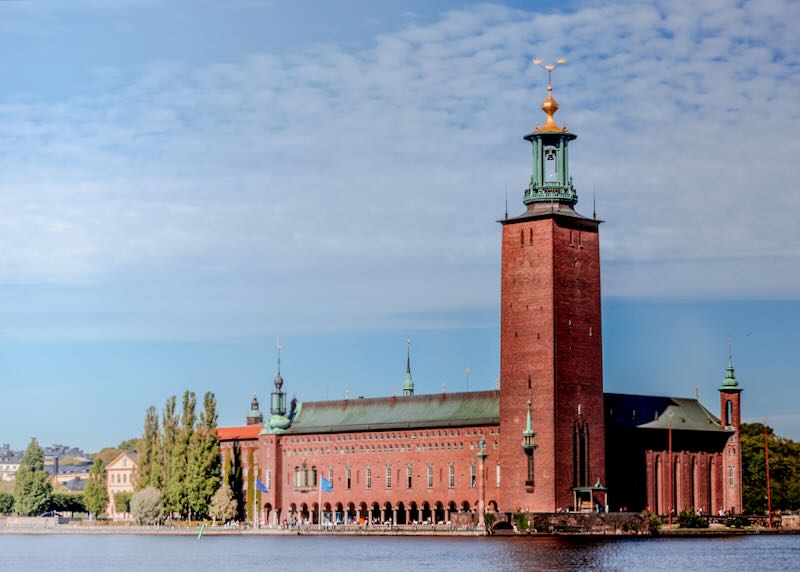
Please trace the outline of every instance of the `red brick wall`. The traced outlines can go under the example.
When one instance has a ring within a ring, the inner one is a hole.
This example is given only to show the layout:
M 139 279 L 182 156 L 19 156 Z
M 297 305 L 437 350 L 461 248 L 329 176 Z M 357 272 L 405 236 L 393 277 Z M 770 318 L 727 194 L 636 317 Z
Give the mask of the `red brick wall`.
M 577 224 L 564 217 L 545 216 L 539 219 L 507 224 L 503 226 L 501 295 L 501 464 L 506 477 L 503 487 L 503 506 L 509 510 L 549 511 L 572 505 L 573 467 L 572 444 L 573 424 L 579 419 L 577 405 L 581 405 L 581 419 L 589 424 L 590 478 L 604 480 L 604 424 L 603 409 L 599 245 L 596 222 L 587 220 Z M 520 445 L 526 418 L 527 399 L 532 400 L 532 416 L 536 442 L 534 487 L 526 487 L 527 459 Z
M 299 511 L 304 502 L 310 509 L 318 502 L 319 494 L 315 487 L 304 491 L 295 489 L 294 466 L 316 467 L 318 476 L 327 476 L 333 468 L 333 493 L 322 493 L 322 504 L 329 503 L 334 511 L 340 502 L 346 510 L 350 502 L 357 508 L 364 502 L 370 508 L 375 501 L 383 508 L 387 501 L 394 508 L 402 501 L 407 508 L 415 501 L 420 507 L 427 501 L 433 508 L 438 501 L 447 506 L 452 501 L 460 508 L 465 500 L 473 511 L 479 499 L 477 445 L 482 435 L 486 441 L 488 456 L 485 463 L 486 501 L 498 501 L 495 468 L 498 457 L 499 431 L 496 426 L 479 427 L 330 434 L 284 435 L 279 437 L 280 445 L 269 451 L 280 451 L 280 488 L 274 487 L 277 496 L 262 497 L 262 501 L 283 509 L 279 519 L 285 519 L 293 503 Z M 449 487 L 447 466 L 452 463 L 455 469 L 454 487 Z M 385 485 L 386 464 L 391 465 L 392 479 L 391 488 Z M 476 466 L 476 487 L 471 487 L 470 466 L 474 462 Z M 433 485 L 427 487 L 427 467 L 430 463 L 433 467 Z M 366 488 L 366 466 L 372 467 L 372 487 Z M 413 472 L 412 487 L 407 487 L 407 467 L 410 463 Z M 351 488 L 346 488 L 345 473 L 349 465 L 351 472 Z M 266 452 L 267 466 L 272 462 Z M 273 483 L 279 482 L 274 473 Z

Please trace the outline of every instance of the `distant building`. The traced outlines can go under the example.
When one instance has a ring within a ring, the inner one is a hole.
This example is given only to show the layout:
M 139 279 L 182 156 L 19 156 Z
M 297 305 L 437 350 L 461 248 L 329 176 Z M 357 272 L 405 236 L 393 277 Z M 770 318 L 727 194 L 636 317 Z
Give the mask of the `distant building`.
M 50 465 L 45 465 L 45 470 L 49 475 L 49 480 L 55 484 L 64 485 L 70 481 L 72 490 L 82 490 L 88 480 L 91 467 L 91 462 L 61 465 L 57 463 Z M 84 484 L 79 484 L 80 480 Z
M 268 490 L 260 494 L 259 514 L 262 522 L 326 520 L 332 522 L 483 522 L 484 511 L 554 512 L 560 510 L 650 510 L 662 515 L 689 507 L 706 513 L 741 512 L 740 388 L 731 362 L 719 391 L 721 416 L 717 418 L 696 399 L 605 393 L 603 376 L 599 238 L 601 221 L 576 212 L 578 197 L 569 173 L 568 144 L 577 138 L 552 117 L 558 108 L 550 85 L 542 107 L 547 120 L 523 138 L 532 144 L 532 175 L 523 195 L 524 213 L 502 219 L 500 316 L 500 384 L 498 390 L 415 395 L 409 356 L 401 396 L 287 403 L 279 368 L 271 395 L 270 416 L 261 426 L 248 414 L 247 425 L 218 430 L 226 465 L 234 451 L 243 450 L 242 465 L 251 474 L 258 474 Z M 319 493 L 322 476 L 332 483 L 332 492 Z
M 133 492 L 135 483 L 137 464 L 137 455 L 127 452 L 122 452 L 106 465 L 107 485 L 109 504 L 106 512 L 109 517 L 115 520 L 123 520 L 131 518 L 128 512 L 117 513 L 114 498 L 115 494 Z
M 0 481 L 15 481 L 16 473 L 19 468 L 23 453 L 21 452 L 10 452 L 0 459 Z

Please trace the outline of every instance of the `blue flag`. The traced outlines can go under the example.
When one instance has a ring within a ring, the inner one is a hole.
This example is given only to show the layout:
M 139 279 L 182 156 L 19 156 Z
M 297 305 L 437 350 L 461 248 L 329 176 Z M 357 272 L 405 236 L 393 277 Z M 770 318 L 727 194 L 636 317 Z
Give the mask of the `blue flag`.
M 257 490 L 263 493 L 267 493 L 268 489 L 266 485 L 258 478 L 256 478 L 255 486 Z
M 324 477 L 321 477 L 320 482 L 320 487 L 323 492 L 332 492 L 333 488 L 332 482 Z

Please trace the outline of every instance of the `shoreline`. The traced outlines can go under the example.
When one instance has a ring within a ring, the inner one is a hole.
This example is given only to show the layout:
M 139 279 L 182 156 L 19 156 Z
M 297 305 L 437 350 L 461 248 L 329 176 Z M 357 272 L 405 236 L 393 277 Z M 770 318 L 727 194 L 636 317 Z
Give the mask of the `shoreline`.
M 422 529 L 406 530 L 393 529 L 381 530 L 319 530 L 309 529 L 301 530 L 259 529 L 231 529 L 206 527 L 201 536 L 223 537 L 228 536 L 307 536 L 352 537 L 356 536 L 393 537 L 447 537 L 524 538 L 549 537 L 610 539 L 631 538 L 697 538 L 763 535 L 800 535 L 800 530 L 790 529 L 676 529 L 660 530 L 657 535 L 643 534 L 632 534 L 564 532 L 531 533 L 497 532 L 490 534 L 483 530 L 426 530 Z M 34 536 L 38 535 L 133 536 L 170 536 L 197 537 L 200 533 L 200 527 L 95 526 L 59 525 L 50 527 L 0 527 L 0 535 Z

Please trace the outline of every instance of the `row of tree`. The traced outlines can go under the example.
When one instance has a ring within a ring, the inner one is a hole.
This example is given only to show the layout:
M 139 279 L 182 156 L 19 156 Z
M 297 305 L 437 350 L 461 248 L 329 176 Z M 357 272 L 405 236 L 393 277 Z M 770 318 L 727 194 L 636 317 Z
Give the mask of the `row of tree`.
M 148 408 L 145 415 L 143 438 L 139 442 L 136 490 L 151 488 L 159 491 L 161 503 L 166 514 L 178 516 L 185 519 L 200 519 L 208 517 L 212 497 L 220 485 L 220 451 L 217 433 L 217 421 L 216 400 L 213 393 L 207 391 L 203 400 L 203 410 L 198 416 L 196 412 L 197 400 L 194 392 L 188 391 L 183 393 L 181 413 L 176 412 L 177 400 L 175 396 L 168 398 L 160 417 L 154 405 Z
M 96 458 L 91 468 L 84 494 L 56 493 L 45 469 L 43 452 L 36 439 L 32 439 L 25 451 L 15 478 L 13 495 L 4 494 L 0 495 L 0 513 L 14 512 L 22 516 L 34 516 L 50 511 L 87 512 L 96 516 L 103 512 L 108 501 L 104 463 L 100 458 Z

